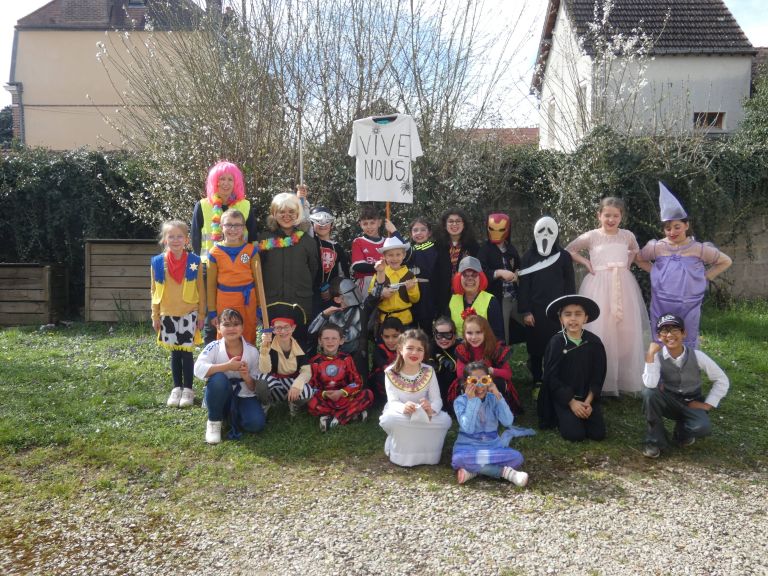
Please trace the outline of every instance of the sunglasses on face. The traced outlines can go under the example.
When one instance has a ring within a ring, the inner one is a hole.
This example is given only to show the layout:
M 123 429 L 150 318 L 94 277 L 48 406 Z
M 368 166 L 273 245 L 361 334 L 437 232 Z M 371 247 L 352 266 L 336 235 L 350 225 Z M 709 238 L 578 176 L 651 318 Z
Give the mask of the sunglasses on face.
M 452 339 L 455 335 L 455 333 L 451 331 L 447 332 L 434 332 L 434 335 L 435 339 L 444 340 L 448 340 Z
M 493 382 L 493 378 L 489 375 L 485 375 L 479 378 L 472 376 L 467 377 L 466 380 L 467 384 L 474 385 L 480 387 L 485 387 L 490 386 Z

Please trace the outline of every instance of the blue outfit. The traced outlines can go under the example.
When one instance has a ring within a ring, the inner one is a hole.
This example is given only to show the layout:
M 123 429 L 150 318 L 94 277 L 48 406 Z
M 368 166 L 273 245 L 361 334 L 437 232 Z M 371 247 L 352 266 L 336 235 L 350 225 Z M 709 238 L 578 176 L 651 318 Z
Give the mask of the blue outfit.
M 205 389 L 205 399 L 208 411 L 208 421 L 219 421 L 228 420 L 230 424 L 230 431 L 228 437 L 232 439 L 239 439 L 242 431 L 253 433 L 259 432 L 264 428 L 266 417 L 261 403 L 257 396 L 243 397 L 239 396 L 240 387 L 244 385 L 241 378 L 228 378 L 224 372 L 214 373 L 207 381 Z
M 457 470 L 462 468 L 468 471 L 499 478 L 503 467 L 519 468 L 524 461 L 522 454 L 508 445 L 513 437 L 533 435 L 534 430 L 512 427 L 513 415 L 505 399 L 498 399 L 489 392 L 483 400 L 476 397 L 471 399 L 465 394 L 460 395 L 454 402 L 453 406 L 459 425 L 459 433 L 453 449 L 452 467 Z M 499 424 L 507 428 L 500 436 L 498 432 Z

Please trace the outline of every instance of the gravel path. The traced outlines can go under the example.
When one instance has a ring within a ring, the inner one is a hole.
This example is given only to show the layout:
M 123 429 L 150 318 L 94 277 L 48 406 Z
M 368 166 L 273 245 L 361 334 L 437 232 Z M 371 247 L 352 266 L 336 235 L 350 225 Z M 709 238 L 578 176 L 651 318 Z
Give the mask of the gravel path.
M 441 476 L 417 470 L 366 469 L 353 475 L 337 470 L 342 479 L 317 477 L 313 487 L 306 476 L 294 478 L 290 468 L 284 468 L 283 482 L 264 492 L 242 492 L 212 497 L 218 509 L 190 513 L 147 510 L 145 498 L 114 496 L 115 505 L 105 512 L 99 496 L 81 499 L 72 510 L 57 502 L 42 503 L 33 523 L 10 535 L 7 527 L 0 542 L 0 574 L 228 574 L 366 575 L 467 574 L 488 575 L 581 574 L 768 575 L 768 477 L 760 472 L 717 473 L 679 469 L 656 462 L 641 471 L 592 468 L 548 484 L 546 489 L 537 488 L 534 477 L 526 490 L 505 483 L 478 478 L 461 487 Z M 13 515 L 13 502 L 3 501 L 0 511 L 6 519 Z M 217 521 L 204 519 L 210 513 Z

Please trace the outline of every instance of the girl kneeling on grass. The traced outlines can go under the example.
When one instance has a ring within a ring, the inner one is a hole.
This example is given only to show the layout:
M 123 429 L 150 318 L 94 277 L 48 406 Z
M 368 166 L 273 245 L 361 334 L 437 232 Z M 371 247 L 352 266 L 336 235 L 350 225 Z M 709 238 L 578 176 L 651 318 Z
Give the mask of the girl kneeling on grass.
M 445 436 L 451 425 L 451 419 L 446 413 L 441 411 L 442 405 L 438 383 L 433 368 L 423 361 L 428 352 L 428 338 L 421 329 L 412 329 L 404 332 L 399 338 L 396 361 L 384 371 L 387 401 L 380 419 L 380 425 L 388 435 L 385 444 L 385 452 L 392 462 L 401 466 L 413 466 L 421 464 L 437 464 L 440 459 Z
M 453 451 L 452 466 L 457 472 L 458 483 L 462 484 L 480 474 L 496 478 L 502 478 L 519 486 L 526 486 L 529 474 L 517 470 L 524 461 L 522 454 L 509 446 L 510 439 L 521 433 L 511 428 L 513 421 L 512 412 L 488 372 L 488 368 L 483 361 L 469 363 L 465 369 L 465 392 L 454 401 L 454 408 L 459 425 L 459 433 Z M 498 432 L 499 424 L 508 428 L 501 436 Z
M 166 403 L 170 407 L 190 407 L 194 401 L 193 376 L 193 352 L 196 344 L 202 343 L 200 332 L 205 318 L 206 300 L 199 257 L 184 250 L 189 241 L 189 229 L 185 223 L 177 220 L 163 222 L 160 242 L 165 248 L 164 252 L 153 257 L 151 261 L 151 315 L 153 328 L 157 335 L 158 345 L 170 350 L 173 387 Z
M 266 386 L 258 369 L 259 353 L 257 349 L 246 341 L 243 336 L 243 316 L 235 309 L 224 309 L 218 317 L 218 328 L 222 338 L 211 343 L 205 347 L 195 363 L 194 372 L 198 378 L 206 380 L 205 399 L 208 411 L 208 419 L 205 437 L 207 443 L 212 444 L 220 443 L 222 422 L 226 419 L 230 424 L 229 438 L 240 439 L 240 429 L 254 433 L 263 429 L 265 422 L 265 412 L 261 403 L 267 396 Z

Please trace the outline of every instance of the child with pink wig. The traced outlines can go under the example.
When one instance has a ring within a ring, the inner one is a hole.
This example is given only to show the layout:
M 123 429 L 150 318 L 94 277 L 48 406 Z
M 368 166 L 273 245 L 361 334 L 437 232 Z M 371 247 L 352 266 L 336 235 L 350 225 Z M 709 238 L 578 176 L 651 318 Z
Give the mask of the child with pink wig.
M 206 180 L 206 197 L 198 201 L 193 210 L 191 230 L 191 240 L 193 252 L 201 257 L 204 266 L 207 265 L 209 253 L 215 243 L 224 240 L 221 228 L 221 217 L 225 211 L 231 208 L 240 212 L 245 218 L 244 242 L 255 239 L 257 234 L 256 221 L 250 203 L 245 197 L 245 187 L 242 172 L 234 163 L 227 161 L 219 161 L 209 170 Z M 206 320 L 204 339 L 206 344 L 216 339 L 216 329 Z

